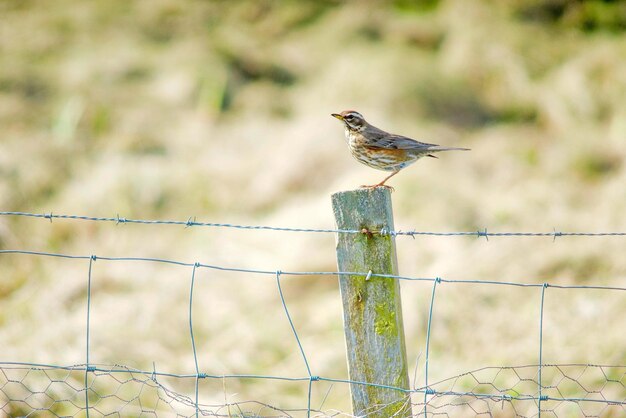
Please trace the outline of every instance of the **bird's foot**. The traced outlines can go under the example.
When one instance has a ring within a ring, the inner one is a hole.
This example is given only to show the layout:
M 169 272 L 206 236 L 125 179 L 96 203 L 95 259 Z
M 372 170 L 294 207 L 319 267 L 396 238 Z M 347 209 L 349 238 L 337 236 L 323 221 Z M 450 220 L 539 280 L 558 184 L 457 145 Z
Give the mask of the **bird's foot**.
M 394 192 L 395 190 L 394 188 L 388 185 L 381 183 L 373 185 L 363 185 L 359 186 L 362 188 L 373 189 L 379 188 L 379 187 L 387 189 L 391 192 Z

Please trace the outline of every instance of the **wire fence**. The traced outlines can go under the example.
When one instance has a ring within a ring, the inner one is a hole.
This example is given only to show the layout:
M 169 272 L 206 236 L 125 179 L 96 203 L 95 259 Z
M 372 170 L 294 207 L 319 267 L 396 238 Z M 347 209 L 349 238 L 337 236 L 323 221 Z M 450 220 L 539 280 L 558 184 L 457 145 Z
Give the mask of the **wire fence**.
M 72 416 L 112 416 L 319 417 L 352 417 L 349 413 L 324 406 L 326 397 L 318 404 L 313 404 L 312 392 L 316 385 L 326 384 L 355 385 L 372 385 L 404 393 L 415 417 L 464 417 L 468 416 L 517 417 L 561 416 L 610 417 L 626 416 L 626 365 L 570 364 L 543 364 L 544 304 L 547 293 L 568 289 L 580 291 L 618 292 L 626 297 L 626 287 L 476 280 L 455 280 L 438 277 L 414 277 L 376 274 L 371 272 L 261 270 L 168 259 L 137 257 L 111 257 L 89 254 L 71 254 L 14 249 L 1 249 L 0 257 L 17 256 L 62 258 L 85 263 L 87 288 L 86 303 L 84 364 L 67 365 L 0 361 L 0 411 L 8 416 Z M 406 389 L 317 375 L 311 367 L 282 290 L 281 281 L 284 276 L 335 276 L 341 275 L 393 278 L 409 282 L 426 282 L 432 284 L 425 348 L 425 381 L 423 386 Z M 124 365 L 91 364 L 91 346 L 92 276 L 97 260 L 125 263 L 153 263 L 170 265 L 186 269 L 190 277 L 187 332 L 191 343 L 195 373 L 181 374 L 152 370 L 140 370 Z M 196 348 L 192 310 L 195 295 L 196 275 L 199 268 L 270 276 L 274 278 L 277 292 L 307 374 L 299 377 L 237 374 L 227 375 L 212 374 L 200 369 Z M 537 312 L 539 331 L 536 337 L 537 364 L 526 365 L 485 367 L 435 382 L 428 381 L 430 341 L 437 291 L 440 286 L 461 286 L 474 285 L 536 288 L 540 301 Z M 287 407 L 279 400 L 264 402 L 252 399 L 243 401 L 210 403 L 203 401 L 201 395 L 209 385 L 232 380 L 278 381 L 306 387 L 301 405 Z M 110 218 L 13 212 L 0 212 L 1 216 L 12 216 L 104 222 L 219 227 L 319 233 L 372 233 L 372 231 L 349 231 L 329 229 L 298 229 L 196 222 L 131 220 L 117 217 Z M 377 233 L 394 235 L 495 236 L 511 237 L 516 236 L 625 236 L 622 232 L 489 233 L 485 231 L 481 234 L 465 232 L 445 233 L 382 231 Z M 372 415 L 386 405 L 372 405 Z

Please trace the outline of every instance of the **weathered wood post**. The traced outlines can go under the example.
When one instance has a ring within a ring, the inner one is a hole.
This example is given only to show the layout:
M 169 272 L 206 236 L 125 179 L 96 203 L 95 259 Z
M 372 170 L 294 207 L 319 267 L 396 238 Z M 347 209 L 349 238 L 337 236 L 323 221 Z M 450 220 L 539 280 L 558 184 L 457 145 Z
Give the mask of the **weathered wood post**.
M 398 279 L 358 275 L 339 275 L 340 288 L 343 306 L 349 375 L 350 380 L 400 388 L 409 390 L 409 381 L 401 305 L 400 288 Z M 390 190 L 382 188 L 341 191 L 332 195 L 332 202 L 337 228 L 364 231 L 359 234 L 339 233 L 337 239 L 337 258 L 339 271 L 398 275 L 395 237 L 379 233 L 380 229 L 394 230 Z M 412 415 L 409 393 L 377 386 L 351 384 L 353 415 L 371 418 L 405 417 Z

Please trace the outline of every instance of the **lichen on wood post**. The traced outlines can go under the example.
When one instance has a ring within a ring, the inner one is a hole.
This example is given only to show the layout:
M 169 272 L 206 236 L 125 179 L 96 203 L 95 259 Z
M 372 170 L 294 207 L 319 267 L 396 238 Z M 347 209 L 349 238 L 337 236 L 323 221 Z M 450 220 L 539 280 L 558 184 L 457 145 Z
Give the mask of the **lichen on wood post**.
M 409 383 L 399 283 L 398 279 L 378 277 L 374 274 L 398 275 L 395 239 L 391 234 L 380 234 L 381 230 L 394 231 L 390 190 L 384 188 L 364 189 L 333 193 L 332 202 L 337 228 L 341 230 L 357 230 L 363 233 L 339 233 L 337 239 L 338 271 L 343 272 L 373 272 L 369 278 L 364 275 L 338 275 L 343 306 L 349 375 L 351 381 L 363 382 L 403 389 L 397 390 L 376 386 L 351 383 L 353 415 L 379 418 L 412 416 L 409 392 Z

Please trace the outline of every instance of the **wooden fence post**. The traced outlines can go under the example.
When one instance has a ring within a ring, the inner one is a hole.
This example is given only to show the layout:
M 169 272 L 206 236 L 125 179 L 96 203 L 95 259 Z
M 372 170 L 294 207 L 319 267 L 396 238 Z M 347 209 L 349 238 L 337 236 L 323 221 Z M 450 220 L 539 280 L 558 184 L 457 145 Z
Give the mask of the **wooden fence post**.
M 399 279 L 340 274 L 339 279 L 343 306 L 349 375 L 351 381 L 355 381 L 395 387 L 409 390 L 409 382 L 401 305 Z M 337 258 L 339 271 L 398 275 L 395 237 L 378 233 L 382 229 L 394 231 L 390 190 L 383 188 L 339 192 L 332 195 L 333 209 L 338 229 L 363 230 L 360 234 L 339 233 L 337 239 Z M 352 383 L 351 388 L 353 415 L 382 418 L 411 416 L 411 406 L 409 393 L 380 387 Z

